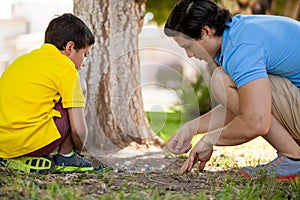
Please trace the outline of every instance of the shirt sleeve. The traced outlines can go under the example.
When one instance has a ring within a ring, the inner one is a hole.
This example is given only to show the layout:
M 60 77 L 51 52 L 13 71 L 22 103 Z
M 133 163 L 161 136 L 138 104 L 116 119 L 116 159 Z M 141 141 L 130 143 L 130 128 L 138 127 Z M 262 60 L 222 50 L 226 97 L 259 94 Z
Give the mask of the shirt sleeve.
M 227 61 L 224 66 L 224 69 L 232 79 L 238 88 L 239 88 L 248 83 L 257 79 L 264 78 L 268 77 L 266 67 L 263 50 L 259 45 L 247 44 L 242 44 L 235 48 L 228 56 Z
M 63 108 L 82 107 L 84 107 L 85 103 L 85 102 L 82 89 L 80 82 L 80 78 L 78 73 L 76 69 L 72 70 L 70 70 L 66 73 L 61 82 L 60 91 L 62 99 L 62 102 Z

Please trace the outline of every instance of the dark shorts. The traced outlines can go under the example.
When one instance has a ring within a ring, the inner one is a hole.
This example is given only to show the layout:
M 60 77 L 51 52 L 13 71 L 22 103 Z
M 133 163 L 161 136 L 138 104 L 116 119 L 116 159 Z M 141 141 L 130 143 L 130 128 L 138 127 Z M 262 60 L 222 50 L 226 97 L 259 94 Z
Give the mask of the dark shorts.
M 48 155 L 54 151 L 63 141 L 70 132 L 70 127 L 68 113 L 66 108 L 65 110 L 62 106 L 62 104 L 60 100 L 55 106 L 54 109 L 60 112 L 61 114 L 61 118 L 55 117 L 53 119 L 56 125 L 58 130 L 62 137 L 54 141 L 46 146 L 42 147 L 42 148 L 28 154 L 26 155 L 31 156 L 41 156 Z

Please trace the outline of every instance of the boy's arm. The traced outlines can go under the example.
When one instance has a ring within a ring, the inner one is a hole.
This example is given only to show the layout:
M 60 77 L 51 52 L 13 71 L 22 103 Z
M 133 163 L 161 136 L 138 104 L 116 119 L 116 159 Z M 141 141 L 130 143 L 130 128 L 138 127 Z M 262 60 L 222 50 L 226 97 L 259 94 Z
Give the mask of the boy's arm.
M 68 108 L 69 119 L 70 121 L 71 134 L 75 150 L 79 152 L 79 153 L 82 151 L 85 144 L 87 140 L 88 131 L 87 128 L 84 113 L 84 108 Z

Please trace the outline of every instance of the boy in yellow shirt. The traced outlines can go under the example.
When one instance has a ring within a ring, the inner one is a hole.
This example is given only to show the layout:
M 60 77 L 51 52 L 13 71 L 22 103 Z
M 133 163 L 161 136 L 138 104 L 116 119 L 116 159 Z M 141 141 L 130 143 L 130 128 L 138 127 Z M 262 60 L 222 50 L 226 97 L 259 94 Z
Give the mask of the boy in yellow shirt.
M 68 171 L 85 171 L 93 169 L 92 164 L 80 155 L 86 141 L 88 133 L 84 115 L 84 102 L 85 102 L 78 72 L 84 60 L 87 56 L 95 41 L 94 35 L 82 20 L 71 14 L 64 14 L 52 20 L 47 27 L 45 34 L 45 40 L 41 48 L 19 57 L 5 70 L 0 80 L 0 160 L 3 165 L 9 168 L 17 169 L 27 172 L 38 172 L 51 171 L 55 165 L 57 170 Z M 54 155 L 52 160 L 48 155 L 58 148 L 58 154 Z

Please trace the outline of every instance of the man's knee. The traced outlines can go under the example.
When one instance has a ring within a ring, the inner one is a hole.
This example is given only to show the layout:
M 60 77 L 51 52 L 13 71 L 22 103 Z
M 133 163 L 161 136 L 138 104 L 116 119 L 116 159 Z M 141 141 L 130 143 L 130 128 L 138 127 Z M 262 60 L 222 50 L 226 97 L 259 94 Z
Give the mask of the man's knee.
M 221 104 L 227 108 L 230 111 L 235 114 L 239 113 L 238 112 L 239 105 L 239 99 L 237 90 L 236 86 L 232 80 L 225 72 L 221 67 L 218 67 L 213 73 L 211 80 L 211 90 L 213 95 L 217 102 Z
M 221 94 L 221 98 L 226 98 L 224 97 L 227 88 L 234 88 L 236 87 L 234 83 L 231 79 L 225 72 L 221 67 L 219 67 L 215 69 L 212 75 L 210 84 L 211 86 L 211 90 L 214 95 L 217 99 Z

